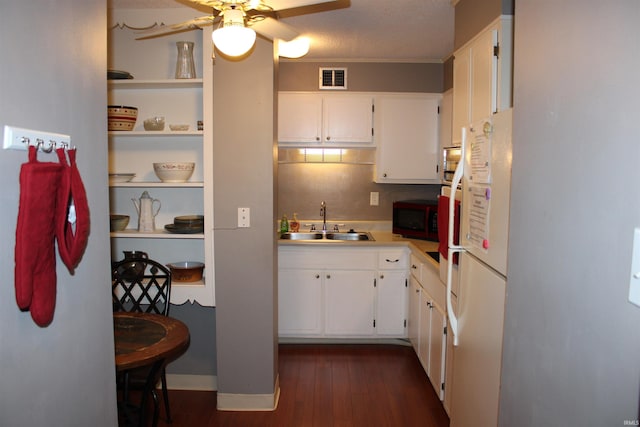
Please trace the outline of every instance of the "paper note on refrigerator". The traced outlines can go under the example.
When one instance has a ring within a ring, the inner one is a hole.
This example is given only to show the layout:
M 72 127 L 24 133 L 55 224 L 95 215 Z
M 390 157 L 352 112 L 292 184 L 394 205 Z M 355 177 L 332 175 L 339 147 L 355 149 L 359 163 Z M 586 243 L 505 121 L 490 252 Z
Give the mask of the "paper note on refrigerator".
M 472 127 L 470 150 L 470 168 L 469 179 L 475 183 L 491 183 L 491 125 L 489 121 L 482 121 Z
M 489 240 L 489 218 L 491 203 L 491 188 L 487 186 L 471 186 L 468 190 L 471 195 L 471 202 L 469 208 L 469 226 L 468 228 L 469 232 L 468 239 L 473 246 L 488 252 L 490 243 Z

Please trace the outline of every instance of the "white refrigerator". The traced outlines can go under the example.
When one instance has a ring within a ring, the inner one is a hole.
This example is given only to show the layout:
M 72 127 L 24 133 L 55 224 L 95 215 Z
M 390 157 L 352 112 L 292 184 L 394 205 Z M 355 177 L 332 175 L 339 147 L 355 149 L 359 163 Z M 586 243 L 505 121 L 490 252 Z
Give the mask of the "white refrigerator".
M 512 109 L 510 109 L 473 124 L 463 130 L 463 153 L 464 161 L 460 163 L 453 179 L 462 181 L 462 193 L 460 231 L 460 244 L 456 246 L 449 236 L 449 263 L 453 253 L 459 252 L 457 305 L 452 303 L 452 282 L 448 279 L 447 306 L 450 329 L 453 334 L 453 375 L 450 413 L 451 427 L 492 427 L 497 425 L 502 352 L 504 313 L 507 278 L 507 245 L 508 241 L 511 162 Z M 452 267 L 448 264 L 449 274 Z M 458 184 L 454 181 L 453 188 Z

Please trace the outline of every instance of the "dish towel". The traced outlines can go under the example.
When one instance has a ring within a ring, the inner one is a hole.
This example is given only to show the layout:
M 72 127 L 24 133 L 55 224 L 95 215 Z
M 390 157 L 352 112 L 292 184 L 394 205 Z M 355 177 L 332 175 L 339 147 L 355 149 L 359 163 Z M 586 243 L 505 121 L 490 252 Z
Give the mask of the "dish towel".
M 42 327 L 47 326 L 53 318 L 56 296 L 56 275 L 54 242 L 55 236 L 55 214 L 58 195 L 57 190 L 63 174 L 63 164 L 48 162 L 38 162 L 37 157 L 37 147 L 29 145 L 28 150 L 28 162 L 22 165 L 19 178 L 20 186 L 19 206 L 16 233 L 15 258 L 15 288 L 18 307 L 22 310 L 30 310 L 34 322 Z
M 437 213 L 438 231 L 438 236 L 439 244 L 438 249 L 442 258 L 446 260 L 448 259 L 448 233 L 449 207 L 450 199 L 448 196 L 440 195 L 438 199 L 438 209 Z M 459 245 L 459 233 L 460 211 L 460 201 L 455 199 L 454 206 L 454 229 L 453 242 L 455 245 Z M 458 253 L 454 254 L 453 263 L 458 265 Z

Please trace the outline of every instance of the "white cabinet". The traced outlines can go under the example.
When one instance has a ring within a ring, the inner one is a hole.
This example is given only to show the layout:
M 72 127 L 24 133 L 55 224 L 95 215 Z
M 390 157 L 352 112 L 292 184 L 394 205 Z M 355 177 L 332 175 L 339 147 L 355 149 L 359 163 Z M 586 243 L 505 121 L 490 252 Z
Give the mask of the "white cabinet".
M 375 297 L 374 280 L 374 275 L 372 271 L 345 271 L 336 270 L 325 273 L 325 311 L 326 315 L 325 328 L 325 335 L 335 337 L 352 337 L 372 336 L 374 332 L 374 322 L 375 310 L 374 301 Z
M 356 146 L 373 146 L 373 99 L 371 95 L 355 93 L 347 94 L 328 94 L 309 92 L 279 92 L 278 99 L 278 143 L 285 143 L 289 146 L 312 146 L 333 147 Z
M 375 118 L 374 123 L 376 147 L 377 147 L 376 160 L 375 182 L 382 183 L 398 183 L 421 184 L 439 183 L 438 169 L 439 153 L 439 106 L 441 98 L 441 94 L 415 93 L 404 93 L 402 94 L 376 94 L 375 103 Z
M 434 266 L 422 261 L 412 253 L 410 262 L 411 280 L 409 311 L 409 337 L 422 365 L 426 372 L 432 385 L 442 401 L 445 397 L 445 387 L 446 375 L 450 374 L 445 370 L 447 350 L 446 339 L 446 327 L 445 292 L 444 287 Z
M 108 68 L 129 71 L 134 79 L 108 80 L 108 104 L 134 106 L 138 108 L 137 123 L 132 131 L 108 131 L 109 173 L 136 173 L 131 182 L 109 184 L 110 212 L 131 216 L 128 227 L 124 232 L 111 232 L 111 255 L 114 260 L 122 259 L 124 250 L 141 250 L 163 264 L 180 261 L 199 261 L 205 263 L 204 279 L 198 282 L 176 282 L 172 284 L 171 301 L 174 305 L 193 300 L 204 306 L 214 306 L 214 272 L 212 231 L 208 228 L 212 217 L 211 138 L 212 72 L 210 31 L 195 32 L 136 42 L 137 34 L 127 26 L 143 26 L 188 15 L 188 8 L 182 9 L 138 11 L 115 10 L 113 14 L 109 32 Z M 137 233 L 137 212 L 132 200 L 140 197 L 144 190 L 162 203 L 155 220 L 156 232 Z M 194 173 L 186 183 L 162 183 L 153 173 L 153 162 L 182 161 L 195 163 Z M 175 41 L 193 41 L 195 47 L 196 79 L 173 79 L 177 53 Z M 166 231 L 164 225 L 173 223 L 174 216 L 197 214 L 205 215 L 205 232 L 197 234 L 173 234 Z M 165 116 L 165 131 L 144 131 L 143 120 L 155 116 Z M 189 124 L 189 131 L 170 131 L 168 124 Z M 202 121 L 204 130 L 198 130 L 197 121 Z
M 453 80 L 453 114 L 452 139 L 453 145 L 459 145 L 461 141 L 461 129 L 470 123 L 488 117 L 492 114 L 510 108 L 512 103 L 512 16 L 503 16 L 491 24 L 483 31 L 454 53 Z
M 358 338 L 383 337 L 402 338 L 406 337 L 407 293 L 406 281 L 408 252 L 406 248 L 381 249 L 373 247 L 336 248 L 332 245 L 320 244 L 313 247 L 291 246 L 279 246 L 278 308 L 280 337 L 312 338 L 316 337 L 339 338 Z

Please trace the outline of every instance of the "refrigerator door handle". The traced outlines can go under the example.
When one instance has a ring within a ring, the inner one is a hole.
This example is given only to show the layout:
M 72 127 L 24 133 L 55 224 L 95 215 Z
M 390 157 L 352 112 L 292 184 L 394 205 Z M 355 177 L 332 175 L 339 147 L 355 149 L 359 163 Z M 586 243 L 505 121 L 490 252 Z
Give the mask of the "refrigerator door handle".
M 448 231 L 447 235 L 448 239 L 447 274 L 447 292 L 446 296 L 447 306 L 447 312 L 450 328 L 453 334 L 453 345 L 457 347 L 459 340 L 458 320 L 453 309 L 452 300 L 452 285 L 453 257 L 455 253 L 459 253 L 464 251 L 464 247 L 454 244 L 454 230 L 455 208 L 455 190 L 460 183 L 463 175 L 467 132 L 467 128 L 462 128 L 462 132 L 461 155 L 453 177 L 451 185 L 452 193 L 449 199 L 448 226 Z

